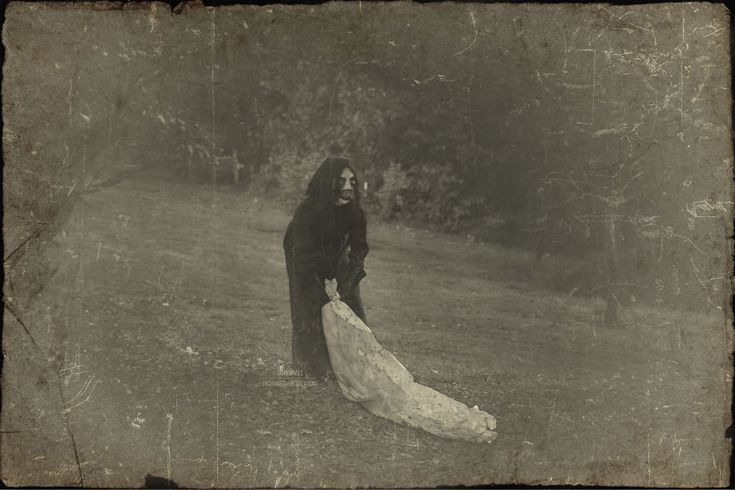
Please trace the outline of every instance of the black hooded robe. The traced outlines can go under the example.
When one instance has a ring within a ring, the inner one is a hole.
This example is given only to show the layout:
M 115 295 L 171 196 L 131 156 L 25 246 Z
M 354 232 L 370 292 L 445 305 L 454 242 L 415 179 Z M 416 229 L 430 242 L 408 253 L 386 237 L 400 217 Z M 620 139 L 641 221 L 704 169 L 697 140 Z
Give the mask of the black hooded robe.
M 366 319 L 360 295 L 359 282 L 365 275 L 363 267 L 364 259 L 368 252 L 365 214 L 361 207 L 352 202 L 334 208 L 335 225 L 330 233 L 324 231 L 322 214 L 315 203 L 305 200 L 298 207 L 288 227 L 283 241 L 289 285 L 292 326 L 292 364 L 294 369 L 316 377 L 322 377 L 332 370 L 322 324 L 321 307 L 330 301 L 324 289 L 324 280 L 337 278 L 338 284 L 353 282 L 350 291 L 342 291 L 342 300 L 366 323 Z M 346 278 L 355 279 L 350 282 Z

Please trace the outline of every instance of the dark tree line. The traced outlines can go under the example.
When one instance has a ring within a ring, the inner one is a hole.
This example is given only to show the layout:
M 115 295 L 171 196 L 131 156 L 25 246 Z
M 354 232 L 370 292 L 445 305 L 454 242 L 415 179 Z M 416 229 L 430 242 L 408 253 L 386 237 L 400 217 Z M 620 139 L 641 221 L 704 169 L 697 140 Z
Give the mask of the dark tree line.
M 657 7 L 370 4 L 366 2 L 319 6 L 190 8 L 177 15 L 165 8 L 95 11 L 79 6 L 79 13 L 90 21 L 77 38 L 61 36 L 53 23 L 33 24 L 38 33 L 22 46 L 11 45 L 5 83 L 24 87 L 22 108 L 19 89 L 9 90 L 4 110 L 11 115 L 5 147 L 13 158 L 5 171 L 12 198 L 5 198 L 20 242 L 84 191 L 132 174 L 210 184 L 215 167 L 218 185 L 228 184 L 232 172 L 217 166 L 218 158 L 235 154 L 244 167 L 244 186 L 290 202 L 296 201 L 312 171 L 329 152 L 352 157 L 367 182 L 366 202 L 373 214 L 388 219 L 415 222 L 529 249 L 539 262 L 548 255 L 568 254 L 588 265 L 584 287 L 616 304 L 634 297 L 677 306 L 717 307 L 727 252 L 720 249 L 730 210 L 729 112 L 726 104 L 727 60 L 713 53 L 724 53 L 715 6 L 674 6 L 663 16 Z M 57 63 L 31 63 L 42 49 Z M 548 30 L 550 17 L 566 19 L 559 30 Z M 15 25 L 9 31 L 18 32 L 29 26 Z M 24 192 L 30 186 L 43 191 Z

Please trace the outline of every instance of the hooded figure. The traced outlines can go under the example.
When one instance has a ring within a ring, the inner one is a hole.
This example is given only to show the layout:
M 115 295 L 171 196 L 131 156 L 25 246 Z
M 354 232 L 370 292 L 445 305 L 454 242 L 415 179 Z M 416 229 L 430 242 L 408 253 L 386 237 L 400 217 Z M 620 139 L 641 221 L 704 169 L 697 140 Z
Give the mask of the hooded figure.
M 323 162 L 310 180 L 306 193 L 289 224 L 283 241 L 289 284 L 292 325 L 292 367 L 315 377 L 323 377 L 332 371 L 322 323 L 321 307 L 330 301 L 324 287 L 324 279 L 336 279 L 340 297 L 364 323 L 366 319 L 360 296 L 359 281 L 365 277 L 364 260 L 368 252 L 365 213 L 360 206 L 359 183 L 355 172 L 347 159 L 330 157 Z

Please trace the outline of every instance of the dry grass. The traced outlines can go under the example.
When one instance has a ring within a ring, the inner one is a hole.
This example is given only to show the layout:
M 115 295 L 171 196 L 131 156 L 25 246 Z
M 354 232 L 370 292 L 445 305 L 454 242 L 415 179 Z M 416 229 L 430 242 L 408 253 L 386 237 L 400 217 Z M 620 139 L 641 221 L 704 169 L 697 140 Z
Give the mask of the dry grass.
M 331 386 L 281 388 L 261 385 L 290 360 L 290 319 L 281 241 L 289 216 L 282 209 L 235 190 L 150 183 L 126 183 L 89 196 L 75 211 L 50 254 L 59 269 L 37 301 L 36 318 L 49 306 L 53 328 L 63 330 L 66 369 L 75 362 L 89 372 L 71 376 L 64 395 L 70 399 L 88 384 L 89 399 L 69 411 L 88 485 L 140 486 L 145 474 L 169 475 L 181 486 L 413 486 L 485 482 L 716 485 L 727 473 L 723 441 L 726 386 L 721 368 L 723 320 L 643 308 L 626 311 L 629 326 L 610 331 L 595 322 L 595 301 L 551 292 L 535 285 L 528 253 L 370 221 L 370 252 L 363 292 L 369 322 L 378 338 L 423 383 L 496 416 L 499 437 L 491 447 L 448 441 L 374 417 L 344 398 Z

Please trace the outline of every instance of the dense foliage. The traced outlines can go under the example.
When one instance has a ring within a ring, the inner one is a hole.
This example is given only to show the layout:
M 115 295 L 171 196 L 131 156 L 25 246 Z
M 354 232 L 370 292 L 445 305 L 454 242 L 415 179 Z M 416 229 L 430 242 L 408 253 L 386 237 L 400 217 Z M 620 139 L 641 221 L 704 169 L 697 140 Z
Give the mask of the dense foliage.
M 216 158 L 237 153 L 251 189 L 291 203 L 298 200 L 311 173 L 328 153 L 346 154 L 356 163 L 367 185 L 365 200 L 372 214 L 386 219 L 415 222 L 532 250 L 542 262 L 546 253 L 571 254 L 585 266 L 586 285 L 615 303 L 639 297 L 678 306 L 719 305 L 728 255 L 723 238 L 730 228 L 730 169 L 727 38 L 723 10 L 711 5 L 632 6 L 510 5 L 424 5 L 359 2 L 310 6 L 236 6 L 213 9 L 191 7 L 176 15 L 163 4 L 102 11 L 76 6 L 86 28 L 74 38 L 58 30 L 70 7 L 45 7 L 44 24 L 33 21 L 37 8 L 28 5 L 26 20 L 6 27 L 6 150 L 12 158 L 4 176 L 12 184 L 5 215 L 13 217 L 15 244 L 52 219 L 66 200 L 135 172 L 171 179 L 210 182 Z M 217 185 L 227 184 L 231 174 L 225 164 L 218 166 Z M 32 25 L 36 34 L 15 42 Z M 34 63 L 40 55 L 51 63 Z

